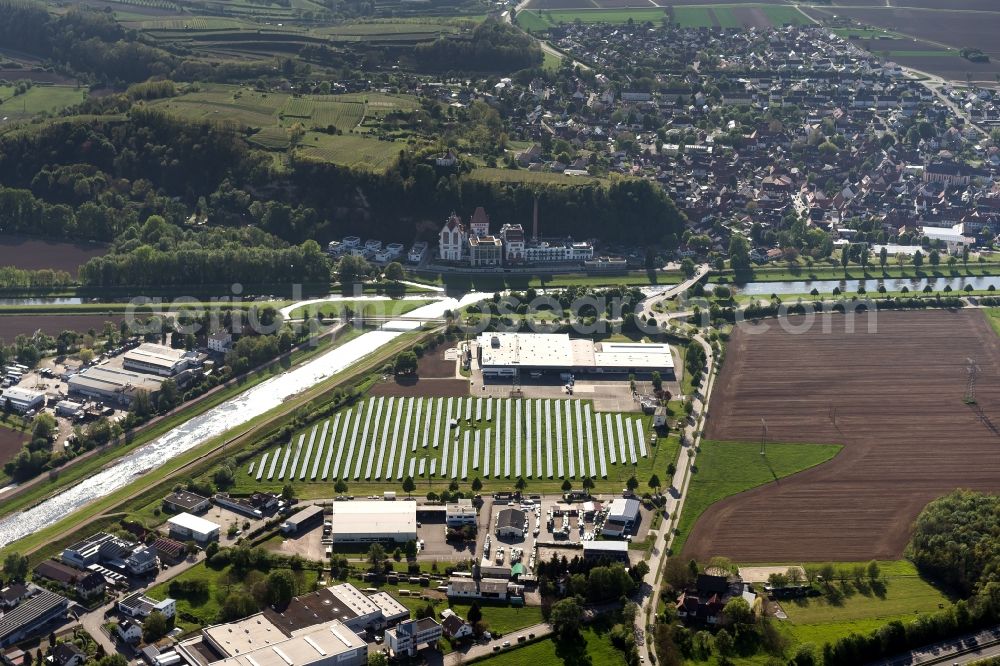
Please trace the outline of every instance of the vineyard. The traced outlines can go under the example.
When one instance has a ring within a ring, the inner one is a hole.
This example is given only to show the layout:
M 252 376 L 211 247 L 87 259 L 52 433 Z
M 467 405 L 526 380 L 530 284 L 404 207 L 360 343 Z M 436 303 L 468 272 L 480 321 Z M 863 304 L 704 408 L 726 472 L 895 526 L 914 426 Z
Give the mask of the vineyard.
M 392 164 L 406 144 L 393 141 L 385 141 L 356 134 L 332 135 L 317 133 L 308 133 L 300 145 L 299 152 L 300 156 L 371 171 L 383 171 Z

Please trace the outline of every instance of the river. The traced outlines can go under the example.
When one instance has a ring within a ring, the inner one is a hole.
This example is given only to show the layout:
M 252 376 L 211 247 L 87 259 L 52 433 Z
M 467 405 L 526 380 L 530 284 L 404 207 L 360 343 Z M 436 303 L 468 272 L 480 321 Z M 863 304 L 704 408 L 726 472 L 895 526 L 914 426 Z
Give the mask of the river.
M 809 294 L 814 288 L 821 294 L 831 294 L 834 288 L 839 288 L 842 293 L 856 293 L 859 286 L 864 286 L 869 295 L 876 296 L 879 285 L 884 285 L 888 292 L 901 292 L 904 286 L 911 292 L 920 292 L 929 284 L 934 292 L 943 291 L 946 286 L 950 286 L 954 292 L 958 292 L 964 289 L 966 285 L 971 285 L 974 290 L 987 290 L 991 284 L 1000 290 L 1000 277 L 985 277 L 911 278 L 891 278 L 860 280 L 856 279 L 844 280 L 815 280 L 764 282 L 753 282 L 745 284 L 728 284 L 723 286 L 733 286 L 741 294 L 762 296 L 796 294 Z
M 28 535 L 52 525 L 93 501 L 125 487 L 138 475 L 165 462 L 278 406 L 289 398 L 346 369 L 407 331 L 416 329 L 421 325 L 413 320 L 388 322 L 380 329 L 363 334 L 297 367 L 263 382 L 203 413 L 123 457 L 119 461 L 26 511 L 0 519 L 0 548 Z M 406 318 L 440 318 L 446 310 L 462 307 L 488 297 L 486 293 L 471 293 L 461 297 L 444 299 L 408 312 Z

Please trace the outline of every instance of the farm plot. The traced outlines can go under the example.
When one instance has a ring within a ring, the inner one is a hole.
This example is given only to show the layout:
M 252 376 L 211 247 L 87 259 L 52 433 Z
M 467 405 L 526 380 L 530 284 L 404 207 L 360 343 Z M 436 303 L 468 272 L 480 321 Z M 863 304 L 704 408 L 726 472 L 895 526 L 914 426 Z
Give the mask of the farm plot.
M 0 266 L 12 266 L 23 269 L 31 270 L 50 269 L 61 270 L 76 274 L 78 268 L 92 258 L 106 254 L 106 247 L 100 244 L 89 244 L 40 240 L 14 235 L 2 235 L 0 239 Z
M 299 145 L 298 151 L 301 156 L 347 166 L 375 171 L 384 171 L 398 158 L 400 149 L 407 144 L 369 138 L 362 135 L 332 135 L 316 132 L 307 132 Z
M 14 86 L 0 86 L 0 117 L 4 120 L 3 124 L 18 120 L 25 120 L 41 113 L 54 113 L 69 106 L 82 103 L 86 97 L 86 93 L 82 88 L 71 86 L 47 85 L 36 85 L 20 95 L 14 95 Z M 26 73 L 23 78 L 32 78 Z
M 617 429 L 605 431 L 600 423 L 606 415 L 593 412 L 591 404 L 572 400 L 501 400 L 474 398 L 416 398 L 381 396 L 367 399 L 350 410 L 308 427 L 280 446 L 262 453 L 247 465 L 247 477 L 258 482 L 314 481 L 399 482 L 407 476 L 467 480 L 475 477 L 500 479 L 535 478 L 540 479 L 607 478 L 630 474 L 650 457 L 644 441 L 649 424 L 645 417 L 616 415 Z M 611 469 L 605 463 L 605 447 L 610 448 Z M 615 447 L 624 453 L 615 456 Z
M 830 318 L 828 333 L 820 322 L 794 336 L 770 322 L 768 331 L 752 334 L 747 327 L 738 327 L 731 340 L 705 433 L 712 440 L 760 442 L 763 417 L 770 442 L 826 442 L 843 444 L 843 450 L 830 462 L 724 499 L 707 509 L 691 532 L 684 555 L 705 558 L 720 554 L 744 562 L 898 559 L 908 541 L 912 521 L 927 502 L 958 487 L 993 491 L 1000 480 L 999 434 L 991 418 L 1000 406 L 1000 346 L 982 311 L 878 312 L 875 333 L 868 332 L 869 316 L 857 316 L 853 333 L 847 331 L 845 317 Z M 980 368 L 976 406 L 963 403 L 967 357 L 975 358 Z M 766 457 L 772 462 L 781 452 L 776 451 Z

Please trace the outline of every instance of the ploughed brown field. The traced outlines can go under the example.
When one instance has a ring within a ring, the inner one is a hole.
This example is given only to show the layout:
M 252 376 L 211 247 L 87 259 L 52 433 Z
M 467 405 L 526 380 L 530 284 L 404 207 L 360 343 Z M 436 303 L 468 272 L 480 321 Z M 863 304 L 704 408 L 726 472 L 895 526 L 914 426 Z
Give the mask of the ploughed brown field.
M 467 397 L 469 393 L 469 383 L 467 379 L 455 377 L 456 361 L 444 359 L 444 346 L 428 351 L 419 359 L 416 376 L 404 376 L 392 377 L 373 386 L 369 393 L 378 396 L 409 397 Z
M 47 335 L 55 336 L 66 330 L 85 333 L 92 328 L 99 333 L 103 330 L 105 322 L 113 322 L 116 328 L 125 317 L 119 313 L 114 314 L 70 314 L 64 315 L 54 314 L 20 314 L 0 315 L 0 340 L 11 342 L 20 334 L 31 335 L 38 330 Z
M 1000 342 L 981 311 L 878 312 L 876 333 L 868 333 L 868 315 L 857 314 L 854 334 L 845 332 L 845 316 L 818 317 L 812 329 L 797 336 L 781 330 L 773 319 L 768 332 L 753 335 L 754 326 L 744 325 L 732 337 L 711 403 L 705 437 L 715 440 L 760 442 L 763 417 L 766 421 L 769 442 L 841 443 L 845 446 L 833 460 L 793 476 L 722 500 L 703 513 L 686 542 L 685 557 L 728 556 L 739 562 L 768 562 L 894 559 L 902 556 L 916 515 L 931 500 L 959 487 L 995 491 L 1000 487 Z M 964 404 L 967 358 L 974 357 L 980 367 L 976 407 Z M 824 318 L 831 325 L 829 334 L 822 331 Z
M 79 267 L 92 258 L 104 254 L 108 251 L 103 245 L 82 243 L 59 242 L 34 239 L 4 234 L 0 239 L 0 266 L 14 266 L 18 268 L 29 270 L 49 269 L 66 271 L 75 276 Z
M 22 447 L 27 441 L 27 435 L 5 427 L 0 427 L 0 467 L 7 462 L 14 458 L 17 453 L 19 453 Z

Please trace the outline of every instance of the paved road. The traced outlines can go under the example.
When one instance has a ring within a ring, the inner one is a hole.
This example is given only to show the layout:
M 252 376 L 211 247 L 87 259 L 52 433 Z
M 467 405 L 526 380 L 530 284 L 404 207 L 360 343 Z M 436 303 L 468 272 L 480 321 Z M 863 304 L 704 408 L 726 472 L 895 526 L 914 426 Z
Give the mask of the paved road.
M 638 310 L 636 316 L 646 315 L 648 317 L 659 317 L 661 321 L 666 316 L 657 314 L 654 310 L 654 306 L 664 301 L 675 297 L 683 293 L 692 287 L 708 273 L 710 269 L 706 263 L 698 266 L 694 275 L 687 280 L 677 285 L 671 287 L 642 301 Z
M 682 433 L 681 452 L 676 471 L 666 498 L 665 517 L 658 530 L 653 531 L 653 546 L 648 559 L 650 571 L 644 579 L 637 601 L 641 610 L 636 617 L 637 646 L 642 660 L 652 664 L 651 651 L 645 639 L 645 632 L 651 630 L 653 626 L 664 561 L 674 537 L 671 527 L 673 518 L 682 511 L 691 477 L 690 468 L 694 465 L 708 402 L 715 380 L 715 361 L 713 348 L 696 327 L 682 324 L 691 338 L 701 344 L 706 354 L 706 371 L 703 375 L 706 379 L 702 389 L 693 396 L 694 409 Z M 644 300 L 640 312 L 654 318 L 658 325 L 673 319 L 686 320 L 691 312 L 682 312 L 660 315 L 652 311 L 652 305 L 665 299 L 683 292 L 708 272 L 708 266 L 700 266 L 695 276 L 690 280 L 661 294 Z
M 870 663 L 869 666 L 913 666 L 937 664 L 971 664 L 990 657 L 1000 656 L 1000 625 L 974 634 L 967 634 L 952 640 L 937 643 L 887 659 Z
M 509 641 L 510 645 L 506 650 L 515 649 L 519 645 L 517 641 L 518 637 L 533 634 L 537 638 L 550 635 L 553 631 L 547 623 L 541 623 L 511 632 L 498 639 L 485 643 L 478 643 L 463 649 L 457 650 L 445 656 L 439 663 L 445 666 L 458 666 L 462 663 L 487 656 L 494 653 L 494 646 L 499 646 L 501 651 L 505 651 L 502 644 Z M 426 651 L 429 666 L 436 666 L 434 659 L 435 651 Z

